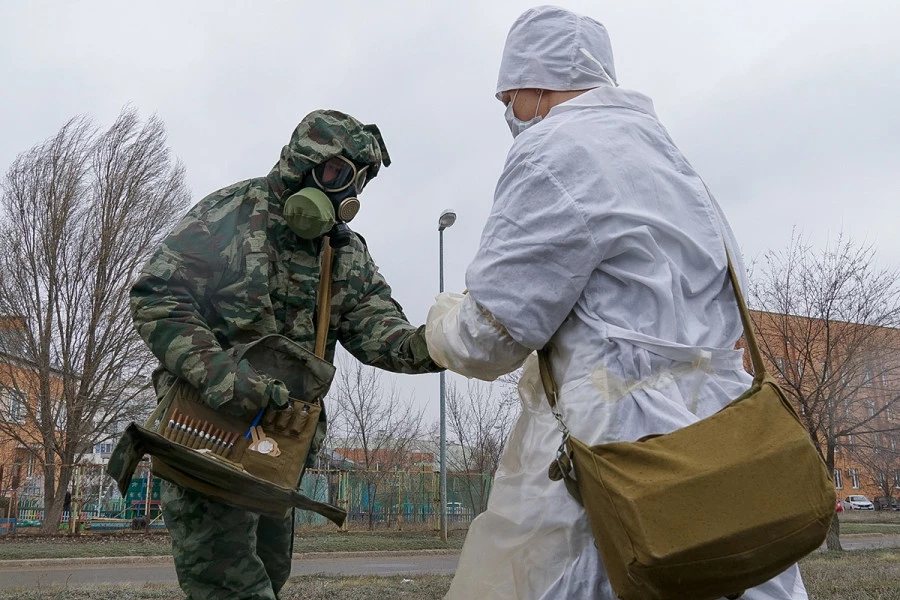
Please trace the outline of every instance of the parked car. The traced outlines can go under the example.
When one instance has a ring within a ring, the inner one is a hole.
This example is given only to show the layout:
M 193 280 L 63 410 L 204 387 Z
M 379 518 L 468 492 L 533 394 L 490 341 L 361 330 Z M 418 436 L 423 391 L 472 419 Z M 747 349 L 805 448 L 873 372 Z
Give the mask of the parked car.
M 900 511 L 900 500 L 897 498 L 891 498 L 889 502 L 888 497 L 877 497 L 874 501 L 874 506 L 876 510 L 887 510 Z
M 846 502 L 851 510 L 874 510 L 874 505 L 865 495 L 851 495 L 846 498 Z

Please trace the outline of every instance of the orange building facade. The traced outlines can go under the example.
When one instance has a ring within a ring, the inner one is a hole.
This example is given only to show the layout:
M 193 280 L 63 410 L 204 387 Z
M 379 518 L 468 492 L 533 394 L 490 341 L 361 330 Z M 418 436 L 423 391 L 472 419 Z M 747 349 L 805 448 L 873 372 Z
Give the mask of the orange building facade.
M 42 485 L 43 475 L 41 463 L 37 456 L 43 453 L 41 435 L 37 428 L 37 417 L 39 413 L 38 399 L 40 382 L 34 369 L 15 352 L 16 348 L 14 331 L 22 326 L 20 317 L 1 316 L 0 321 L 0 338 L 2 342 L 0 354 L 0 494 L 12 492 L 39 495 L 43 493 Z M 48 382 L 53 397 L 59 397 L 61 382 L 55 377 Z
M 851 495 L 863 495 L 874 502 L 877 498 L 886 505 L 886 490 L 895 499 L 900 497 L 900 329 L 819 320 L 757 311 L 751 311 L 759 344 L 769 372 L 778 378 L 808 429 L 817 431 L 817 442 L 824 454 L 833 446 L 833 478 L 837 497 L 842 500 Z M 745 354 L 745 364 L 750 371 L 750 356 Z

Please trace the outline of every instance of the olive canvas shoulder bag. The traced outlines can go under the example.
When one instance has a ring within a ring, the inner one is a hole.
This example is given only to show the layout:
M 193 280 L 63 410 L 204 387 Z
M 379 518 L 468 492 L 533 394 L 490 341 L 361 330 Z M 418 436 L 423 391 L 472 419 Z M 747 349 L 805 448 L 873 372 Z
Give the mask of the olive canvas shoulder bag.
M 601 557 L 616 595 L 623 600 L 709 600 L 740 597 L 743 591 L 767 581 L 823 544 L 834 514 L 835 491 L 827 469 L 796 412 L 776 381 L 767 373 L 730 257 L 728 271 L 736 296 L 754 372 L 753 384 L 746 392 L 713 415 L 674 432 L 643 438 L 635 442 L 618 442 L 589 446 L 568 433 L 559 411 L 557 389 L 551 373 L 547 349 L 539 351 L 539 367 L 547 399 L 563 433 L 563 442 L 550 471 L 551 479 L 563 479 L 571 494 L 584 506 Z M 771 486 L 778 486 L 778 502 L 771 502 Z

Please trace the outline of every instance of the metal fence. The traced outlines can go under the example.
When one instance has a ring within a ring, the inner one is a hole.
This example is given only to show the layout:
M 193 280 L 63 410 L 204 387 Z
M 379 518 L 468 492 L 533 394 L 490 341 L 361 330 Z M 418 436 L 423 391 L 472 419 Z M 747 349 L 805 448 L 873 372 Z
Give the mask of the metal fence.
M 308 497 L 343 508 L 349 514 L 345 528 L 364 529 L 439 529 L 439 473 L 431 471 L 382 471 L 309 469 L 303 476 L 301 491 Z M 59 529 L 67 529 L 74 510 L 82 528 L 100 531 L 142 527 L 165 528 L 160 509 L 161 481 L 150 473 L 146 463 L 140 464 L 124 497 L 120 493 L 115 482 L 107 475 L 103 465 L 77 465 L 71 488 L 71 503 L 64 512 L 59 524 Z M 0 534 L 18 532 L 43 526 L 45 510 L 41 481 L 32 477 L 20 485 L 0 490 Z M 484 510 L 492 482 L 491 476 L 484 474 L 448 473 L 446 514 L 449 528 L 465 529 L 476 515 Z M 308 511 L 296 511 L 296 525 L 301 528 L 325 526 L 328 522 L 324 517 Z

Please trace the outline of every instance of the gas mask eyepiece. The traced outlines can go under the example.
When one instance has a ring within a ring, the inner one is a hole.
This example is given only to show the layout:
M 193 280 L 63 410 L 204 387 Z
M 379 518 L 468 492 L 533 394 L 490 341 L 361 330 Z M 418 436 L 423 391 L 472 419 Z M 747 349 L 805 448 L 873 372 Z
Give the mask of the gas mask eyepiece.
M 368 166 L 363 167 L 358 169 L 355 164 L 344 156 L 337 155 L 318 165 L 312 171 L 312 178 L 316 185 L 327 194 L 331 195 L 340 194 L 345 197 L 349 195 L 357 195 L 361 193 L 366 183 Z M 350 194 L 341 194 L 342 192 L 346 193 L 350 189 Z

